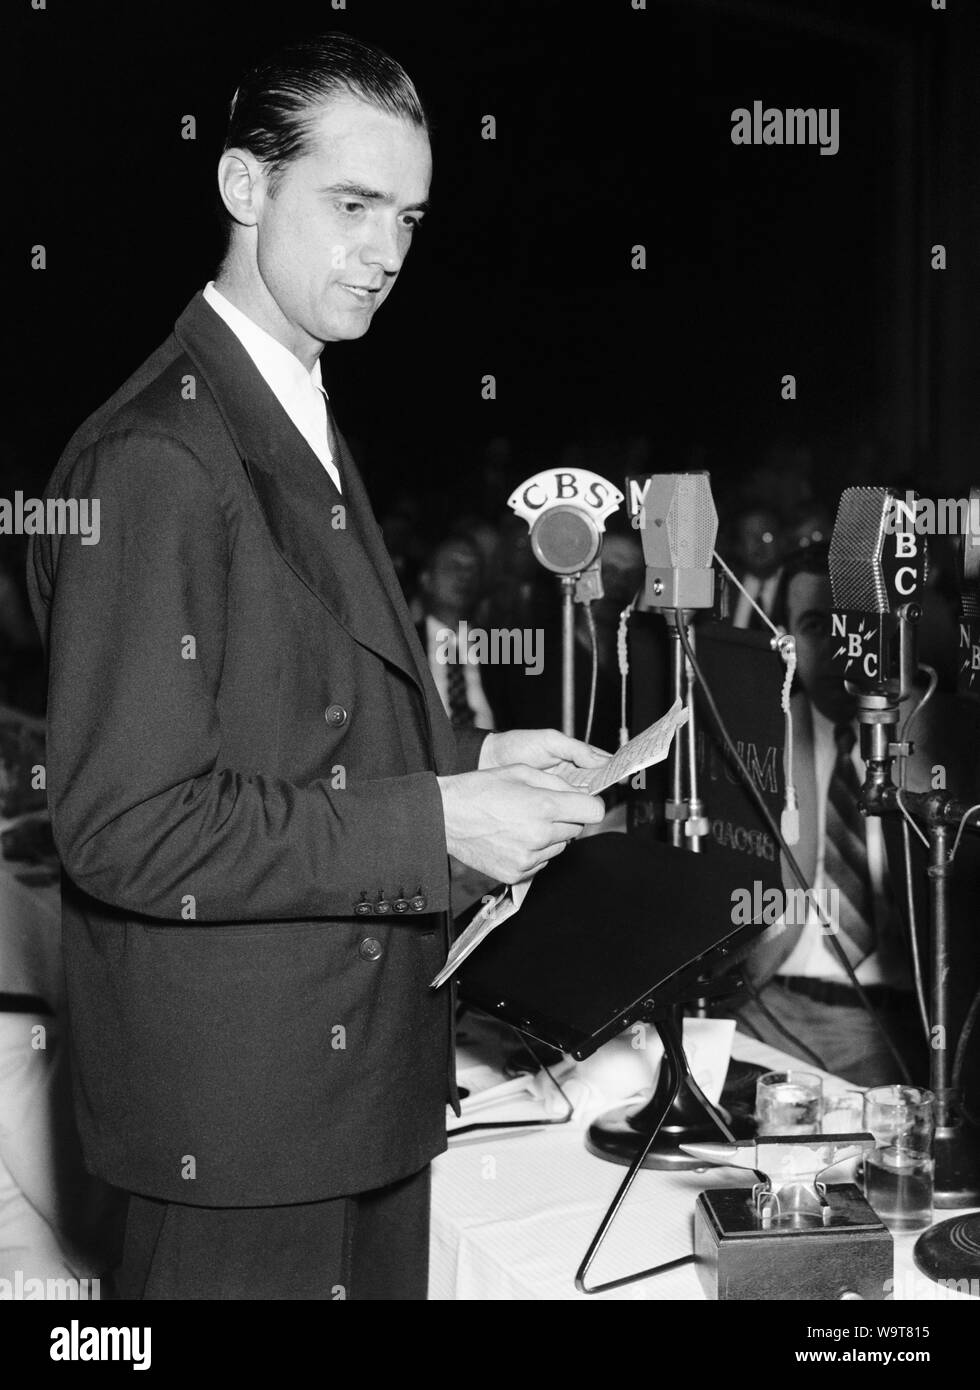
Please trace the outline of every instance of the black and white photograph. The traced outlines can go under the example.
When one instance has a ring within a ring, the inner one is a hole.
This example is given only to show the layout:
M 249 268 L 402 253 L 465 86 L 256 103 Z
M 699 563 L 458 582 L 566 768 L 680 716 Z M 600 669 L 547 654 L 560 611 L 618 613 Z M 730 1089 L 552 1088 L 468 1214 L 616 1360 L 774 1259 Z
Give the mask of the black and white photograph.
M 792 1374 L 805 1363 L 962 1365 L 980 1291 L 980 10 L 975 0 L 325 0 L 14 0 L 6 15 L 12 112 L 8 437 L 0 462 L 0 1298 L 26 1363 L 181 1373 L 189 1328 L 219 1330 L 243 1362 L 257 1302 L 267 1338 L 292 1325 L 285 1302 L 683 1303 L 678 1328 L 751 1337 L 757 1367 Z M 188 1323 L 160 1304 L 208 1302 Z

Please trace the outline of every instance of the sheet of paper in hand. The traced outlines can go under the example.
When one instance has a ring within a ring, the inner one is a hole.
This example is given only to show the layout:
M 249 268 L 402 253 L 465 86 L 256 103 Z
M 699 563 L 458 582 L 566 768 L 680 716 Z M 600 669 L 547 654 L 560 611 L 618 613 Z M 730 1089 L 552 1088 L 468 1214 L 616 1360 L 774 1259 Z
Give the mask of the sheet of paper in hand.
M 655 765 L 666 758 L 675 731 L 687 722 L 690 713 L 686 706 L 682 707 L 678 698 L 666 714 L 623 746 L 603 765 L 594 769 L 578 769 L 562 776 L 572 785 L 591 794 L 596 794 L 648 767 Z
M 503 888 L 496 896 L 486 899 L 483 906 L 451 948 L 444 966 L 432 981 L 430 987 L 437 988 L 450 979 L 466 957 L 498 926 L 518 911 L 531 885 L 531 878 Z
M 595 794 L 636 773 L 665 759 L 676 730 L 687 721 L 689 712 L 678 699 L 664 716 L 625 745 L 599 768 L 563 774 L 564 780 L 582 790 Z M 518 911 L 525 898 L 533 880 L 527 879 L 503 889 L 494 897 L 489 898 L 451 948 L 444 966 L 430 984 L 432 988 L 438 988 L 452 977 L 461 964 L 489 934 Z

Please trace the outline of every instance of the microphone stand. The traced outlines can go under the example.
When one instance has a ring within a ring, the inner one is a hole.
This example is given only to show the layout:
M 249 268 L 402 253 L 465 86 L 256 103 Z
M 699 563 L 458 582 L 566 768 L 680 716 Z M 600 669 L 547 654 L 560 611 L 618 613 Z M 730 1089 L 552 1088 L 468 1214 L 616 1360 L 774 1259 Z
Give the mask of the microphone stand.
M 867 770 L 859 804 L 868 815 L 907 815 L 923 828 L 929 841 L 928 887 L 931 972 L 930 987 L 930 1034 L 939 1029 L 939 1047 L 930 1036 L 930 1087 L 935 1097 L 935 1176 L 934 1205 L 942 1209 L 980 1205 L 980 1143 L 968 1134 L 959 1112 L 961 1097 L 953 1089 L 951 1071 L 949 976 L 951 959 L 950 865 L 948 861 L 948 829 L 961 826 L 980 832 L 980 813 L 941 792 L 923 793 L 903 792 L 892 780 L 893 757 L 906 753 L 908 747 L 891 741 L 888 733 L 898 722 L 898 701 L 884 695 L 860 694 L 858 717 L 861 727 L 862 755 Z
M 597 1157 L 631 1166 L 635 1163 L 649 1169 L 677 1171 L 701 1168 L 704 1162 L 686 1153 L 680 1145 L 715 1140 L 719 1134 L 728 1141 L 745 1136 L 731 1133 L 732 1115 L 711 1103 L 700 1089 L 685 1061 L 665 1116 L 663 1087 L 658 1085 L 646 1105 L 634 1110 L 633 1105 L 621 1106 L 596 1120 L 588 1129 L 585 1146 Z M 710 830 L 698 793 L 692 679 L 682 648 L 677 624 L 684 623 L 689 639 L 693 644 L 692 609 L 664 608 L 663 612 L 668 625 L 673 696 L 689 706 L 688 724 L 678 729 L 670 749 L 670 796 L 665 811 L 673 847 L 700 853 L 702 839 Z M 730 979 L 712 982 L 707 979 L 700 982 L 702 993 L 695 1003 L 697 1016 L 706 1017 L 706 995 L 730 994 L 734 986 Z M 670 1025 L 681 1038 L 684 1011 L 678 1004 L 665 1011 Z M 687 793 L 685 797 L 685 769 L 687 774 Z
M 577 575 L 560 575 L 562 599 L 562 684 L 561 727 L 564 734 L 572 738 L 575 734 L 575 686 L 574 681 L 575 659 L 575 620 L 574 603 Z
M 597 556 L 587 567 L 574 573 L 559 575 L 562 595 L 562 732 L 571 737 L 575 737 L 575 603 L 588 604 L 603 597 L 603 591 L 600 562 Z M 597 653 L 593 653 L 593 660 L 597 660 Z

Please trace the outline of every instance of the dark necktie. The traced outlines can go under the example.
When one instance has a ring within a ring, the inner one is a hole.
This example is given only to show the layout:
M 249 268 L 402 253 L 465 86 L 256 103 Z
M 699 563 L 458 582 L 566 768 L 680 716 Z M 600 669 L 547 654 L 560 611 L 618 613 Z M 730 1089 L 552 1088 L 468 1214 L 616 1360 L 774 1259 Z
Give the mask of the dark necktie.
M 865 820 L 857 806 L 860 784 L 851 756 L 856 737 L 852 726 L 848 723 L 836 726 L 834 733 L 837 753 L 828 791 L 825 823 L 824 872 L 827 888 L 840 890 L 837 897 L 831 896 L 827 905 L 832 923 L 839 927 L 838 937 L 851 963 L 856 968 L 875 948 L 874 907 L 867 851 Z M 828 938 L 826 945 L 828 950 L 833 950 Z
M 327 430 L 327 439 L 331 457 L 331 463 L 337 474 L 337 478 L 340 479 L 340 453 L 328 399 L 325 393 L 321 392 L 325 411 Z M 338 490 L 342 492 L 342 480 Z M 325 469 L 329 476 L 329 470 Z M 331 481 L 335 481 L 332 477 Z
M 465 666 L 458 659 L 458 647 L 454 641 L 452 652 L 452 659 L 447 662 L 447 676 L 449 712 L 452 725 L 456 728 L 468 728 L 473 726 L 475 717 L 467 697 Z

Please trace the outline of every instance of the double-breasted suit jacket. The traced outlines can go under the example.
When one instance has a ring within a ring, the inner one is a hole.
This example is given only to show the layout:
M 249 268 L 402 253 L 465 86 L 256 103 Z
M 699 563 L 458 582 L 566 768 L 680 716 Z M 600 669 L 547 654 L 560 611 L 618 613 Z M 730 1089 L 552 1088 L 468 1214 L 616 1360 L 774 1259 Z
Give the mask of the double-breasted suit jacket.
M 454 735 L 439 700 L 353 459 L 338 437 L 342 497 L 229 328 L 198 294 L 163 345 L 75 435 L 52 476 L 47 496 L 99 499 L 99 542 L 73 534 L 35 537 L 29 561 L 30 597 L 49 657 L 47 786 L 55 840 L 63 862 L 63 938 L 80 1128 L 89 1167 L 122 1188 L 192 1205 L 258 1205 L 318 1200 L 382 1185 L 419 1169 L 445 1146 L 445 1103 L 452 1096 L 450 999 L 427 988 L 446 951 L 449 870 L 438 776 L 476 768 L 483 733 Z

